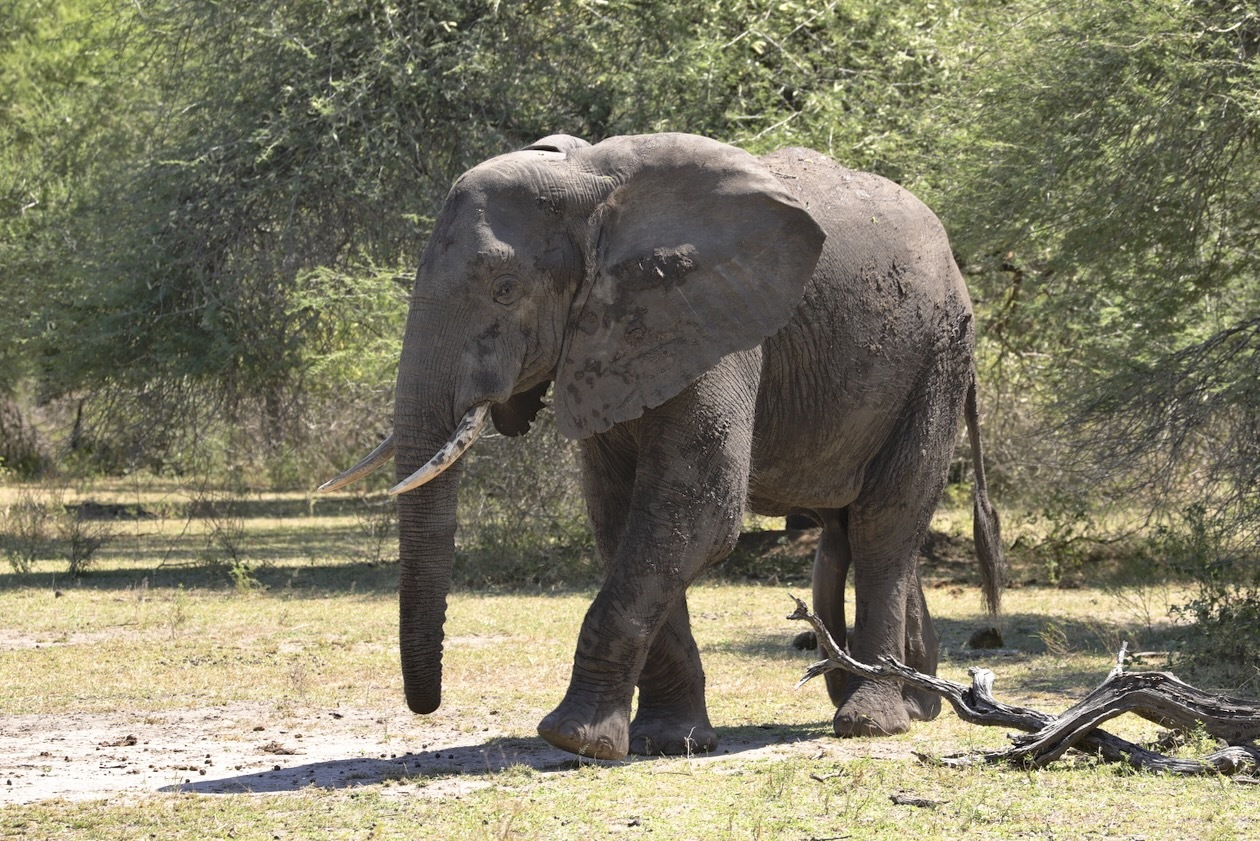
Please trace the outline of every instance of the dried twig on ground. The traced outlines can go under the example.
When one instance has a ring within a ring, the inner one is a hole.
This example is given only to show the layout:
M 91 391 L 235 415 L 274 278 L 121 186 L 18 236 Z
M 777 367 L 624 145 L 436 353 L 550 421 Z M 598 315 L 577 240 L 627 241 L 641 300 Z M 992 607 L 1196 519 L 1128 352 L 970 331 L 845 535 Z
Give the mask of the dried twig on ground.
M 1107 762 L 1123 762 L 1135 768 L 1183 775 L 1222 774 L 1237 775 L 1240 782 L 1252 780 L 1241 775 L 1260 771 L 1260 703 L 1202 692 L 1165 672 L 1123 672 L 1124 648 L 1120 651 L 1116 666 L 1099 687 L 1058 717 L 1035 710 L 1002 704 L 991 695 L 995 676 L 987 669 L 971 668 L 971 687 L 918 672 L 889 657 L 877 666 L 861 663 L 839 649 L 820 619 L 811 613 L 802 601 L 793 597 L 798 607 L 788 618 L 807 621 L 813 626 L 826 659 L 811 665 L 798 685 L 836 668 L 871 679 L 900 682 L 945 697 L 964 721 L 976 724 L 1014 728 L 1030 735 L 1011 736 L 1013 746 L 1005 750 L 954 755 L 937 760 L 943 764 L 958 767 L 975 764 L 1009 763 L 1025 767 L 1043 767 L 1073 749 L 1098 756 Z M 1101 724 L 1128 711 L 1165 726 L 1187 730 L 1201 728 L 1226 746 L 1201 759 L 1172 758 L 1099 729 Z

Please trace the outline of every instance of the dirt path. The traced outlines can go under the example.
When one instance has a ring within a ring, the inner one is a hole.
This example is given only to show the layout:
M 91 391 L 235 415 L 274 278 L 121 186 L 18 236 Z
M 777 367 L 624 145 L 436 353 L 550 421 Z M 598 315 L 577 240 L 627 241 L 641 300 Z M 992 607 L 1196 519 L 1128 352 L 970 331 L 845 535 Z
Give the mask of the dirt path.
M 293 792 L 309 786 L 336 789 L 400 780 L 387 791 L 409 796 L 455 797 L 491 784 L 494 773 L 519 764 L 546 771 L 576 768 L 576 757 L 553 748 L 535 736 L 512 735 L 490 726 L 473 733 L 446 727 L 399 710 L 282 708 L 242 705 L 159 712 L 6 717 L 0 720 L 0 805 L 58 798 L 73 800 L 137 798 L 160 792 L 191 792 L 204 794 Z M 843 742 L 786 727 L 738 728 L 723 734 L 720 752 L 691 761 L 715 762 L 787 755 L 841 756 L 847 749 Z M 896 759 L 911 755 L 907 746 L 884 745 L 879 752 Z M 870 756 L 875 743 L 866 742 L 862 755 Z

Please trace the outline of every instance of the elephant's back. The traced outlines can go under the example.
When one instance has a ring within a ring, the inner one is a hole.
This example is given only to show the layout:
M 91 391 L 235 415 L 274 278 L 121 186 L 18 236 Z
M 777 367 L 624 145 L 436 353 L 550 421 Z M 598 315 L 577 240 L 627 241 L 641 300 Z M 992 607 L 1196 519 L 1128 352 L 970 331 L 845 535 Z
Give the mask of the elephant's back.
M 761 159 L 810 212 L 828 235 L 817 268 L 790 323 L 763 345 L 763 375 L 759 399 L 752 503 L 793 493 L 796 506 L 846 506 L 858 492 L 867 465 L 881 453 L 898 418 L 911 410 L 922 374 L 945 353 L 960 371 L 971 366 L 970 302 L 940 222 L 926 206 L 906 190 L 885 178 L 840 166 L 819 153 L 804 149 L 785 149 Z
M 949 266 L 929 266 L 918 280 L 927 284 L 942 279 L 941 275 L 955 274 L 947 236 L 938 218 L 923 202 L 895 182 L 875 174 L 846 168 L 819 152 L 795 147 L 779 150 L 761 158 L 762 162 L 806 208 L 827 233 L 833 250 L 841 250 L 849 263 L 859 267 L 868 261 L 874 269 L 882 258 L 914 264 L 929 258 L 948 258 Z

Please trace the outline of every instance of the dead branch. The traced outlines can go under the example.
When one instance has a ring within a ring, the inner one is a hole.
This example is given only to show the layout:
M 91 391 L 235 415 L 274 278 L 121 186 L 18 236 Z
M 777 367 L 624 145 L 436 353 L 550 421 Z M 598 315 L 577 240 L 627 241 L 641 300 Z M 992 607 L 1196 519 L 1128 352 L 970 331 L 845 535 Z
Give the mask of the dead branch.
M 1115 667 L 1099 687 L 1059 716 L 1001 703 L 992 696 L 995 675 L 987 669 L 970 668 L 971 687 L 918 672 L 892 658 L 883 658 L 880 665 L 863 664 L 839 648 L 820 619 L 809 611 L 805 603 L 793 596 L 797 609 L 787 618 L 811 623 L 826 659 L 810 665 L 797 687 L 835 668 L 875 680 L 894 681 L 944 697 L 962 720 L 975 724 L 1013 728 L 1028 735 L 1011 735 L 1012 747 L 1001 751 L 951 755 L 937 761 L 950 766 L 1005 763 L 1025 767 L 1044 767 L 1073 749 L 1139 769 L 1185 775 L 1223 774 L 1238 775 L 1260 771 L 1260 703 L 1203 692 L 1164 672 L 1123 672 L 1126 648 L 1122 648 Z M 1175 759 L 1102 730 L 1099 725 L 1128 711 L 1165 726 L 1187 730 L 1199 727 L 1227 746 L 1201 759 Z

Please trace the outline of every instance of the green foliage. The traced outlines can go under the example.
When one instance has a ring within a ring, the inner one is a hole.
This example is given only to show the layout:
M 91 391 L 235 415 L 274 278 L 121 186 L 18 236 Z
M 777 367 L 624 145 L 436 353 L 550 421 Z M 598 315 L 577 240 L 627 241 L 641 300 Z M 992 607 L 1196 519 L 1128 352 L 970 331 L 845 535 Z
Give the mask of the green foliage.
M 67 503 L 67 489 L 60 484 L 45 483 L 21 487 L 10 502 L 0 509 L 0 549 L 16 574 L 27 574 L 33 571 L 33 565 L 39 561 L 58 559 L 67 561 L 66 573 L 76 578 L 88 572 L 95 560 L 98 551 L 114 539 L 115 531 L 112 523 L 95 510 L 92 502 Z
M 603 574 L 595 558 L 578 476 L 575 444 L 559 435 L 549 412 L 540 415 L 527 439 L 512 439 L 496 435 L 483 436 L 469 455 L 461 486 L 456 581 L 469 586 L 574 586 L 598 582 Z
M 1092 507 L 1109 498 L 1166 512 L 1182 509 L 1187 493 L 1207 501 L 1209 514 L 1241 537 L 1260 529 L 1257 464 L 1256 313 L 1260 311 L 1259 197 L 1253 186 L 1260 178 L 1260 12 L 1251 4 L 1228 2 L 1072 2 L 994 14 L 989 35 L 977 33 L 978 65 L 955 93 L 953 128 L 945 137 L 951 161 L 928 178 L 966 266 L 984 319 L 985 381 L 994 391 L 986 418 L 999 432 L 997 473 L 1039 498 L 1056 485 Z M 1010 450 L 1011 439 L 1028 442 Z
M 232 582 L 234 591 L 241 595 L 247 595 L 267 588 L 255 577 L 253 566 L 241 560 L 235 560 L 228 568 L 228 575 Z
M 0 546 L 14 573 L 25 574 L 31 572 L 32 564 L 52 554 L 51 524 L 52 512 L 42 499 L 27 488 L 22 488 L 14 501 L 0 509 L 4 519 L 0 535 Z
M 69 224 L 76 209 L 88 200 L 93 184 L 134 151 L 145 127 L 132 119 L 150 103 L 145 91 L 128 80 L 140 62 L 116 37 L 132 18 L 132 8 L 102 0 L 46 0 L 42 2 L 5 2 L 0 17 L 0 108 L 0 286 L 9 305 L 0 316 L 0 389 L 10 393 L 18 379 L 30 371 L 29 341 L 45 326 L 30 315 L 41 310 L 51 289 L 65 281 L 68 257 L 86 246 Z
M 311 467 L 290 455 L 300 448 L 326 450 L 325 441 L 301 440 L 310 426 L 325 428 L 327 400 L 346 402 L 345 385 L 379 402 L 396 352 L 411 264 L 450 180 L 474 162 L 559 130 L 587 137 L 672 129 L 706 133 L 759 148 L 790 141 L 823 146 L 858 164 L 875 167 L 900 155 L 915 106 L 931 94 L 943 59 L 932 43 L 934 26 L 959 10 L 922 3 L 886 10 L 875 4 L 595 2 L 576 0 L 506 4 L 460 0 L 414 5 L 166 0 L 141 6 L 116 0 L 23 5 L 0 40 L 0 65 L 20 83 L 9 88 L 9 158 L 0 162 L 12 240 L 8 351 L 22 363 L 5 369 L 15 378 L 36 377 L 40 399 L 74 394 L 82 409 L 71 447 L 80 463 L 112 473 L 138 465 L 175 470 L 214 424 L 258 425 L 245 440 L 294 440 L 287 453 L 266 442 L 260 456 L 282 466 L 272 481 L 303 482 Z
M 1260 13 L 1248 5 L 1225 2 L 1143 2 L 1059 3 L 994 36 L 1006 48 L 990 51 L 973 82 L 959 91 L 979 112 L 967 116 L 951 139 L 957 162 L 946 170 L 949 201 L 941 204 L 957 246 L 969 259 L 992 326 L 981 333 L 998 343 L 998 351 L 1025 357 L 1041 383 L 1076 394 L 1079 384 L 1135 361 L 1150 362 L 1234 326 L 1260 305 L 1255 280 L 1260 260 L 1253 247 L 1260 211 L 1253 185 L 1260 173 Z
M 97 552 L 114 538 L 113 526 L 106 520 L 92 517 L 82 506 L 61 506 L 62 510 L 56 517 L 57 536 L 61 550 L 67 562 L 67 571 L 70 576 L 77 578 L 89 571 L 96 559 Z
M 1176 513 L 1192 497 L 1235 546 L 1260 533 L 1260 393 L 1260 282 L 1260 10 L 1235 0 L 844 2 L 605 0 L 442 0 L 421 4 L 216 0 L 0 0 L 0 295 L 0 452 L 10 468 L 35 473 L 54 451 L 75 472 L 212 474 L 235 486 L 309 487 L 383 438 L 414 260 L 452 178 L 477 161 L 559 131 L 596 141 L 610 135 L 669 130 L 704 133 L 758 152 L 788 143 L 809 146 L 912 186 L 945 218 L 979 307 L 988 452 L 1007 504 L 1018 494 L 1044 511 L 1067 553 L 1054 560 L 1055 575 L 1101 530 L 1100 500 Z M 469 582 L 589 580 L 595 576 L 571 451 L 544 428 L 520 442 L 488 440 L 474 453 L 462 502 L 461 551 Z M 213 552 L 235 560 L 230 526 Z
M 1183 640 L 1182 654 L 1190 671 L 1195 674 L 1210 674 L 1220 686 L 1240 686 L 1260 679 L 1260 561 L 1253 544 L 1239 546 L 1232 531 L 1200 503 L 1183 510 L 1178 519 L 1161 531 L 1161 548 L 1166 562 L 1175 570 L 1188 576 L 1196 588 L 1193 596 L 1176 610 L 1178 614 L 1192 623 Z

